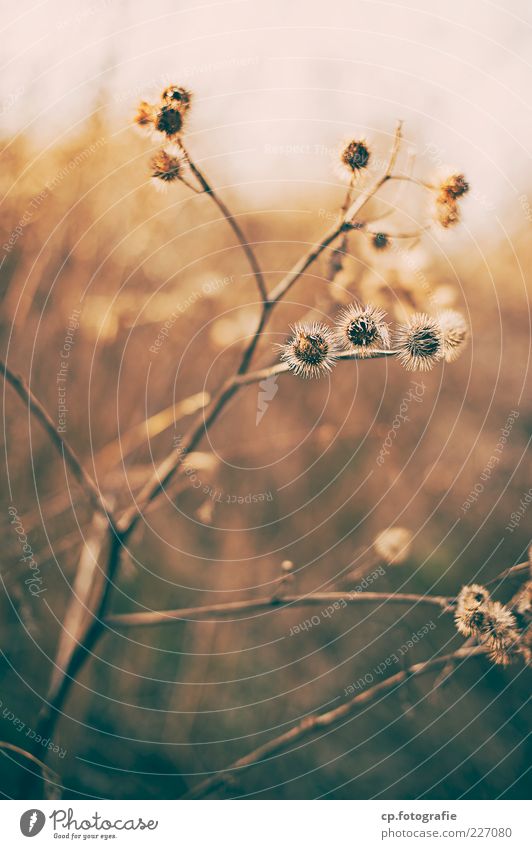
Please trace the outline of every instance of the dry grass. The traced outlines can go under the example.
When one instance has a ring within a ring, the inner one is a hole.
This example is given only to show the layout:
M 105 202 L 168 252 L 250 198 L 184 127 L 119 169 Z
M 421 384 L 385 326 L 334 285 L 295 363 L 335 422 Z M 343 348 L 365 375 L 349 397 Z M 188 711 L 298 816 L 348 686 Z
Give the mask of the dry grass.
M 404 686 L 360 711 L 284 754 L 219 784 L 219 792 L 280 798 L 398 796 L 524 796 L 527 759 L 522 708 L 527 700 L 527 673 L 521 662 L 501 670 L 480 657 L 463 662 L 436 699 L 427 699 L 435 675 L 412 682 L 404 670 L 461 646 L 451 618 L 414 601 L 405 607 L 384 601 L 392 593 L 453 598 L 464 583 L 484 583 L 527 556 L 527 515 L 510 531 L 508 525 L 530 485 L 524 461 L 531 424 L 526 403 L 530 330 L 523 269 L 528 267 L 531 247 L 517 225 L 508 241 L 437 241 L 430 230 L 414 248 L 409 240 L 374 248 L 371 233 L 351 232 L 342 269 L 328 250 L 300 277 L 267 321 L 252 367 L 270 366 L 273 347 L 309 309 L 321 321 L 357 297 L 385 309 L 395 323 L 415 312 L 451 307 L 467 315 L 473 341 L 458 362 L 411 375 L 393 360 L 338 364 L 331 380 L 308 382 L 287 374 L 272 387 L 240 383 L 203 441 L 187 442 L 187 464 L 161 497 L 157 482 L 143 490 L 155 466 L 170 454 L 172 468 L 200 410 L 238 368 L 262 308 L 248 263 L 218 207 L 178 186 L 159 196 L 147 180 L 148 145 L 130 135 L 114 137 L 105 123 L 94 121 L 61 148 L 39 151 L 24 140 L 7 140 L 2 156 L 3 232 L 3 354 L 10 367 L 26 376 L 33 392 L 58 424 L 58 378 L 66 336 L 73 336 L 66 376 L 65 436 L 114 513 L 130 523 L 110 603 L 114 614 L 230 603 L 277 594 L 281 560 L 293 561 L 287 593 L 294 597 L 339 590 L 347 573 L 372 574 L 378 568 L 371 542 L 382 529 L 396 524 L 413 529 L 412 551 L 403 563 L 381 570 L 368 589 L 384 595 L 375 605 L 318 606 L 319 623 L 295 632 L 313 613 L 296 605 L 274 605 L 251 615 L 174 623 L 169 627 L 99 630 L 90 664 L 80 652 L 78 676 L 51 737 L 68 755 L 48 755 L 69 796 L 174 797 L 300 723 L 345 701 L 349 686 L 370 674 L 375 685 L 400 672 Z M 37 421 L 6 387 L 4 432 L 8 478 L 4 556 L 2 738 L 28 747 L 52 673 L 59 636 L 66 620 L 79 635 L 92 625 L 81 604 L 75 619 L 64 619 L 73 592 L 92 608 L 110 552 L 89 500 Z M 268 292 L 281 293 L 287 272 L 325 230 L 334 231 L 346 187 L 284 201 L 285 208 L 311 211 L 276 214 L 242 209 L 237 188 L 220 191 L 259 257 Z M 14 505 L 38 566 L 41 592 L 33 596 L 25 583 L 29 573 L 7 510 Z M 396 661 L 374 671 L 431 620 L 438 624 Z M 3 759 L 6 794 L 23 778 L 20 759 Z M 497 596 L 506 602 L 516 592 L 519 575 L 504 582 Z M 78 563 L 88 563 L 92 581 L 80 583 Z M 146 511 L 141 523 L 131 497 L 140 494 Z M 272 396 L 259 420 L 260 392 Z M 505 426 L 510 431 L 501 451 L 496 449 Z M 419 210 L 407 215 L 419 226 Z

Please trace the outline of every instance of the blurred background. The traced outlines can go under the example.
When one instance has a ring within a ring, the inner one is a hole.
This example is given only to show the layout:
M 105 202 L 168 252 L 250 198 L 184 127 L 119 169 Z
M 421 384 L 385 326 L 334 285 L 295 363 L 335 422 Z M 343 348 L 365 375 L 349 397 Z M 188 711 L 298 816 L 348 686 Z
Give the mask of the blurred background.
M 263 267 L 270 289 L 336 217 L 347 190 L 336 163 L 343 139 L 364 137 L 372 151 L 372 177 L 389 151 L 397 119 L 405 122 L 398 170 L 430 181 L 460 170 L 471 183 L 456 230 L 437 229 L 377 251 L 363 232 L 350 235 L 344 267 L 332 281 L 330 253 L 309 269 L 274 315 L 257 353 L 257 365 L 268 364 L 291 324 L 312 309 L 323 320 L 356 298 L 383 306 L 394 323 L 415 310 L 459 309 L 471 325 L 471 341 L 460 361 L 411 375 L 392 360 L 338 365 L 328 379 L 309 382 L 285 375 L 266 390 L 250 385 L 232 401 L 190 461 L 196 475 L 180 488 L 172 485 L 138 524 L 118 579 L 111 607 L 117 612 L 211 604 L 273 593 L 283 559 L 294 562 L 293 589 L 302 593 L 349 587 L 345 577 L 355 566 L 363 575 L 375 569 L 374 537 L 392 524 L 410 528 L 414 540 L 406 563 L 384 569 L 371 590 L 454 595 L 464 582 L 485 581 L 525 559 L 530 536 L 530 312 L 532 190 L 530 105 L 532 9 L 524 0 L 500 7 L 493 3 L 315 2 L 99 2 L 79 6 L 48 1 L 9 10 L 3 19 L 0 259 L 2 357 L 24 376 L 117 509 L 127 508 L 152 470 L 186 430 L 192 416 L 232 370 L 258 316 L 257 293 L 245 259 L 214 204 L 181 185 L 157 193 L 149 176 L 149 158 L 158 145 L 131 126 L 139 99 L 156 100 L 167 83 L 185 85 L 195 93 L 185 139 L 188 149 L 238 218 Z M 218 621 L 184 621 L 160 628 L 109 629 L 72 691 L 48 756 L 68 798 L 173 798 L 313 712 L 341 704 L 347 689 L 432 621 L 437 624 L 405 657 L 408 665 L 461 645 L 450 618 L 423 606 L 366 605 L 339 610 L 305 633 L 289 634 L 315 610 L 296 607 Z M 380 699 L 356 717 L 249 771 L 217 795 L 263 798 L 520 798 L 528 796 L 530 672 L 518 665 L 502 669 L 480 659 L 464 662 L 437 698 L 430 694 L 430 675 Z M 99 530 L 89 503 L 20 398 L 7 385 L 3 391 L 3 540 L 0 615 L 0 739 L 25 748 L 47 686 L 82 547 Z M 392 235 L 425 226 L 431 213 L 424 189 L 404 183 L 392 185 L 369 211 Z M 0 757 L 0 792 L 16 797 L 27 764 L 11 752 Z M 28 591 L 30 572 L 8 509 L 15 509 L 39 570 L 39 593 Z M 498 595 L 504 601 L 516 588 L 509 580 Z M 392 426 L 406 402 L 408 421 Z

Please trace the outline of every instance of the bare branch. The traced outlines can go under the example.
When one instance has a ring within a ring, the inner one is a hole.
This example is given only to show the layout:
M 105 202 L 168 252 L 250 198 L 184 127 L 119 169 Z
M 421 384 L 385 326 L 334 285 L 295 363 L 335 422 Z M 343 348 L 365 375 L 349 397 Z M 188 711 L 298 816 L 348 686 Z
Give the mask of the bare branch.
M 486 653 L 484 646 L 465 649 L 459 649 L 455 652 L 418 663 L 387 678 L 334 709 L 323 713 L 308 716 L 290 730 L 259 747 L 247 755 L 235 761 L 222 772 L 216 773 L 192 789 L 184 798 L 202 798 L 225 784 L 226 776 L 235 772 L 239 773 L 288 749 L 296 742 L 322 729 L 326 729 L 355 714 L 359 708 L 374 700 L 382 693 L 394 689 L 413 677 L 418 677 L 446 665 L 450 661 L 455 662 Z
M 267 301 L 268 297 L 264 279 L 261 269 L 254 252 L 249 243 L 239 224 L 225 203 L 217 194 L 203 173 L 191 158 L 188 152 L 181 141 L 180 146 L 192 172 L 202 187 L 203 191 L 210 196 L 232 229 L 239 242 L 242 249 L 245 254 L 251 268 L 258 287 L 262 302 Z
M 287 595 L 280 597 L 268 597 L 196 607 L 125 614 L 115 614 L 107 617 L 106 624 L 123 627 L 163 625 L 197 618 L 202 619 L 214 613 L 224 617 L 243 612 L 250 612 L 287 607 L 326 604 L 341 602 L 348 604 L 388 603 L 397 604 L 425 604 L 437 607 L 446 612 L 450 611 L 453 599 L 447 597 L 426 595 L 399 593 L 392 594 L 373 592 L 329 592 L 311 594 L 303 596 Z

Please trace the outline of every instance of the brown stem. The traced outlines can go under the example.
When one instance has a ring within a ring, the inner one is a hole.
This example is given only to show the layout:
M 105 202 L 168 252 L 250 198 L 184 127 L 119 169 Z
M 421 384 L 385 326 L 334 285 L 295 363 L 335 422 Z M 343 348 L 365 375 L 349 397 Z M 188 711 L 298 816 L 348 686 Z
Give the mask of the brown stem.
M 251 268 L 258 287 L 261 299 L 264 303 L 268 297 L 263 275 L 255 254 L 239 224 L 223 200 L 219 197 L 202 172 L 192 159 L 181 141 L 180 145 L 192 172 L 200 184 L 204 192 L 210 196 L 232 229 L 240 244 L 245 254 Z
M 225 784 L 226 776 L 236 772 L 240 773 L 254 765 L 260 763 L 288 749 L 296 742 L 322 729 L 326 729 L 355 714 L 359 708 L 374 700 L 382 693 L 394 689 L 411 678 L 418 677 L 447 664 L 450 660 L 454 662 L 485 653 L 485 647 L 475 647 L 470 649 L 460 649 L 455 652 L 413 665 L 382 681 L 334 709 L 320 714 L 314 714 L 306 717 L 294 727 L 234 762 L 222 772 L 218 772 L 202 782 L 186 794 L 184 798 L 202 798 Z
M 263 597 L 255 599 L 187 608 L 111 615 L 107 617 L 106 624 L 121 627 L 164 625 L 197 617 L 202 618 L 211 614 L 225 616 L 243 612 L 250 612 L 287 607 L 338 603 L 343 602 L 347 605 L 383 602 L 395 604 L 425 604 L 438 607 L 446 612 L 451 610 L 452 599 L 447 597 L 426 595 L 399 593 L 392 594 L 373 592 L 354 593 L 336 592 L 310 594 L 305 596 L 287 595 L 280 597 Z

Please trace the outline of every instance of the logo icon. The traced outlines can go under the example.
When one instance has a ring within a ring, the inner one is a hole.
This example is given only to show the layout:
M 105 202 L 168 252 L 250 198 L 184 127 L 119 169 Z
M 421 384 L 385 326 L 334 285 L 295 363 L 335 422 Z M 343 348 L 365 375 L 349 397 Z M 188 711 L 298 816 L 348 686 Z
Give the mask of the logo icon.
M 32 837 L 40 833 L 44 826 L 46 821 L 45 815 L 41 810 L 35 809 L 30 809 L 22 814 L 20 821 L 20 829 L 23 835 L 27 837 Z

